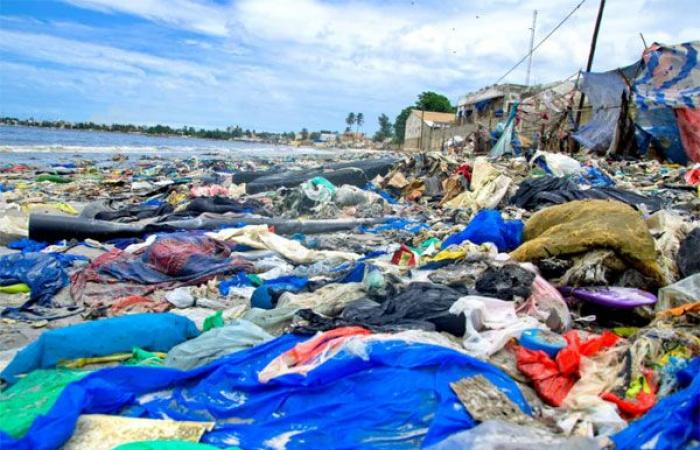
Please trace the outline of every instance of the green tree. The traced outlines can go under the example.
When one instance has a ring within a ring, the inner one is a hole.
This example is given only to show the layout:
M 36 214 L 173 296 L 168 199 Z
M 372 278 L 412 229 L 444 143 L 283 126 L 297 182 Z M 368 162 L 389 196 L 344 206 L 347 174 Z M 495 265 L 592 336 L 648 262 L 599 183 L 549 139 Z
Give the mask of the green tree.
M 302 128 L 301 133 L 301 140 L 307 140 L 309 136 L 309 133 L 307 129 L 306 128 Z
M 364 116 L 362 112 L 360 112 L 356 114 L 356 116 L 355 121 L 357 126 L 356 129 L 356 134 L 359 134 L 359 130 L 360 128 L 364 123 Z
M 400 144 L 404 143 L 405 130 L 406 122 L 411 112 L 416 107 L 412 106 L 408 106 L 402 110 L 396 118 L 393 125 L 394 129 L 394 140 Z
M 374 142 L 381 142 L 388 138 L 392 137 L 392 125 L 389 118 L 386 114 L 382 114 L 378 117 L 379 129 L 375 134 L 373 138 Z
M 448 98 L 443 95 L 430 91 L 426 91 L 419 95 L 415 105 L 417 109 L 428 111 L 449 113 L 453 113 L 457 110 L 453 107 Z
M 350 112 L 346 118 L 345 121 L 348 126 L 348 128 L 350 128 L 355 124 L 356 120 L 356 118 L 355 113 L 351 112 Z
M 320 140 L 321 134 L 320 132 L 311 132 L 309 136 L 309 139 L 312 141 L 316 142 Z

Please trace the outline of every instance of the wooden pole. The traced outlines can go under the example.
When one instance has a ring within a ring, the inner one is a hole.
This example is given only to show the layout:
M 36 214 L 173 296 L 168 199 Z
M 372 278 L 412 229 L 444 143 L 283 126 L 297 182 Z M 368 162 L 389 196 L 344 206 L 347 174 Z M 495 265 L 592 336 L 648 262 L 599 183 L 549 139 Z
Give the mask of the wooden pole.
M 598 12 L 591 42 L 587 64 L 586 68 L 586 72 L 590 72 L 592 67 L 597 41 L 599 31 L 605 5 L 605 0 L 600 0 Z M 574 131 L 577 131 L 580 125 L 581 116 L 585 98 L 585 97 L 582 91 L 581 94 L 578 109 L 576 115 L 575 127 Z

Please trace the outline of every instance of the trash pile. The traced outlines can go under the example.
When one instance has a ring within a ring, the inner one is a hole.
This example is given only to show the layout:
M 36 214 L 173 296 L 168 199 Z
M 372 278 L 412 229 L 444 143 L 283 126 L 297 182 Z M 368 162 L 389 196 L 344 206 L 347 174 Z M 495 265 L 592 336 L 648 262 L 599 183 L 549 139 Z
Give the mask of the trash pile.
M 344 155 L 345 160 L 292 159 L 238 163 L 214 159 L 117 161 L 97 167 L 87 161 L 53 167 L 14 165 L 0 168 L 0 321 L 0 380 L 0 449 L 234 449 L 355 448 L 503 449 L 554 448 L 676 449 L 700 444 L 700 168 L 645 161 L 619 161 L 538 151 L 527 156 L 496 159 L 437 153 L 397 156 Z

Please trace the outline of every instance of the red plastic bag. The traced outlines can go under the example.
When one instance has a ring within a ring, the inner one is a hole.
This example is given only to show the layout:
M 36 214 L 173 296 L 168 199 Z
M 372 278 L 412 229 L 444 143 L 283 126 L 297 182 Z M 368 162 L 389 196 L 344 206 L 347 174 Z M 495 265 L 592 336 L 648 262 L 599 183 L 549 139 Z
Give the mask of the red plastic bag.
M 463 176 L 469 184 L 471 181 L 472 173 L 472 169 L 470 165 L 465 163 L 465 164 L 460 165 L 456 170 L 455 168 L 454 174 L 459 174 Z
M 580 336 L 577 331 L 570 331 L 563 335 L 569 345 L 560 351 L 554 360 L 543 351 L 535 351 L 519 347 L 516 354 L 517 364 L 519 370 L 532 380 L 535 389 L 540 397 L 549 404 L 555 406 L 560 406 L 577 380 L 581 377 L 579 372 L 581 356 L 593 356 L 604 348 L 610 347 L 616 344 L 619 339 L 615 334 L 607 331 L 601 335 L 590 338 L 584 342 L 580 341 Z
M 419 258 L 417 254 L 404 244 L 402 244 L 399 250 L 395 251 L 392 257 L 391 262 L 396 265 L 404 267 L 413 267 L 418 265 Z
M 642 388 L 633 400 L 622 399 L 612 393 L 605 393 L 601 395 L 602 399 L 616 404 L 621 412 L 624 418 L 631 419 L 638 417 L 644 414 L 656 404 L 656 398 L 655 394 L 657 387 L 653 380 L 653 372 L 645 369 L 643 372 L 651 392 L 646 392 Z

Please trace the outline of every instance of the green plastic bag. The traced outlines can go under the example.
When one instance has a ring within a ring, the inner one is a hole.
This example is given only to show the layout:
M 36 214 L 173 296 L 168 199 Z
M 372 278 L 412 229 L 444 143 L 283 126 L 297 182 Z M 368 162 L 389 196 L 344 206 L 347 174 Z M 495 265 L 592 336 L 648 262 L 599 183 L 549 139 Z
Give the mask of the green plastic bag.
M 57 183 L 69 183 L 73 181 L 72 179 L 59 176 L 60 175 L 43 174 L 38 176 L 35 179 L 36 182 L 42 182 L 47 181 Z
M 61 369 L 43 369 L 33 371 L 6 390 L 0 393 L 0 430 L 16 438 L 22 437 L 28 430 L 35 419 L 49 411 L 65 387 L 72 382 L 80 379 L 90 373 L 89 371 L 81 371 Z
M 215 328 L 223 327 L 225 323 L 222 315 L 224 311 L 218 311 L 206 318 L 203 324 L 203 331 L 208 331 Z

